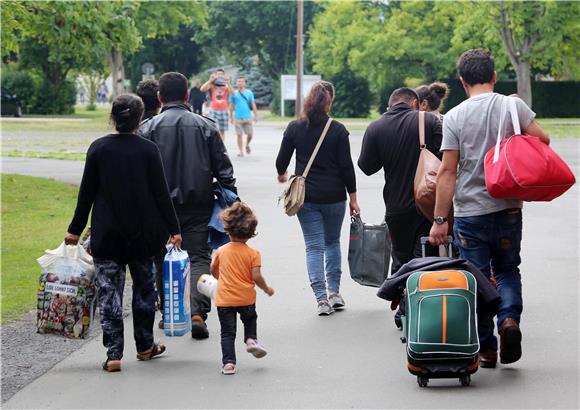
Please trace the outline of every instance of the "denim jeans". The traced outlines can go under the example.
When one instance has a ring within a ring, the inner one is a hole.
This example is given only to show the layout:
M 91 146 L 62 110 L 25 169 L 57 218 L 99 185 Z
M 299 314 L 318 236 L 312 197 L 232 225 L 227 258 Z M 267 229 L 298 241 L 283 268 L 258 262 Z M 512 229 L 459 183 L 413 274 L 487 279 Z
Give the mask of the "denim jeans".
M 311 203 L 307 202 L 297 215 L 302 229 L 306 248 L 306 255 L 307 269 L 312 289 L 317 300 L 328 299 L 327 287 L 330 293 L 339 293 L 341 274 L 341 259 L 340 236 L 346 208 L 346 200 L 337 203 L 325 204 Z
M 254 303 L 252 305 L 236 307 L 219 307 L 217 308 L 221 329 L 222 362 L 224 365 L 228 363 L 236 363 L 235 343 L 237 322 L 237 314 L 239 314 L 241 320 L 244 325 L 244 343 L 250 338 L 257 341 L 257 315 Z
M 501 297 L 501 302 L 498 310 L 497 323 L 498 329 L 506 318 L 511 318 L 519 323 L 522 310 L 522 287 L 519 266 L 521 262 L 520 253 L 522 234 L 522 209 L 509 209 L 494 213 L 480 216 L 455 218 L 454 231 L 457 245 L 460 249 L 461 257 L 472 263 L 489 278 L 493 275 L 497 284 L 497 289 Z M 490 349 L 497 350 L 497 341 L 493 333 L 494 329 L 493 322 L 484 325 L 480 324 L 478 331 L 482 350 Z

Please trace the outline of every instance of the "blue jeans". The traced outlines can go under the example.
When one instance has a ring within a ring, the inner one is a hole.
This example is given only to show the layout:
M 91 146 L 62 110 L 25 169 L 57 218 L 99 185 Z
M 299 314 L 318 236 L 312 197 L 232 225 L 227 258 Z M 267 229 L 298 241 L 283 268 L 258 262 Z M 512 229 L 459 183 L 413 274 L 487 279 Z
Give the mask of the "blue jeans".
M 329 204 L 305 203 L 303 208 L 297 214 L 303 233 L 306 249 L 306 255 L 307 269 L 312 289 L 317 300 L 328 299 L 327 287 L 329 293 L 338 293 L 340 287 L 341 271 L 341 258 L 340 235 L 346 208 L 346 201 Z
M 479 269 L 489 278 L 493 275 L 497 284 L 497 289 L 501 297 L 497 318 L 498 329 L 506 318 L 511 318 L 519 323 L 522 310 L 522 287 L 519 266 L 521 262 L 520 252 L 522 235 L 522 209 L 509 209 L 494 213 L 480 216 L 455 218 L 454 233 L 462 257 L 470 262 Z M 481 350 L 497 350 L 497 340 L 494 335 L 494 329 L 493 322 L 478 327 Z

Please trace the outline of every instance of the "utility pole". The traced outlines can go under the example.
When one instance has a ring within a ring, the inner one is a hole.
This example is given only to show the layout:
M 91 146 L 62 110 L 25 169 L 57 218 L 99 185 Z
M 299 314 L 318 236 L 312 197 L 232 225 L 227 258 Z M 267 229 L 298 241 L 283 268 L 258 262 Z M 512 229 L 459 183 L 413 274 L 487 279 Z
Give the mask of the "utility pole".
M 297 20 L 296 52 L 296 90 L 295 113 L 297 119 L 302 111 L 302 91 L 303 69 L 303 0 L 297 0 L 298 5 Z

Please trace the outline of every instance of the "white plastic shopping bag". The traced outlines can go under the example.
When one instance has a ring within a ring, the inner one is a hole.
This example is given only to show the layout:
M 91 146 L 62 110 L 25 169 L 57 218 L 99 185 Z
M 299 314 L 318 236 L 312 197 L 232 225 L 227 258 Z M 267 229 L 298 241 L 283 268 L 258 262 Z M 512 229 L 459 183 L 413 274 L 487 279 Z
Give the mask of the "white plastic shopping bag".
M 65 245 L 64 241 L 59 247 L 53 250 L 46 250 L 44 255 L 38 258 L 37 260 L 42 269 L 37 296 L 37 332 L 58 334 L 68 338 L 85 338 L 93 319 L 96 297 L 95 280 L 95 272 L 92 258 L 82 246 Z

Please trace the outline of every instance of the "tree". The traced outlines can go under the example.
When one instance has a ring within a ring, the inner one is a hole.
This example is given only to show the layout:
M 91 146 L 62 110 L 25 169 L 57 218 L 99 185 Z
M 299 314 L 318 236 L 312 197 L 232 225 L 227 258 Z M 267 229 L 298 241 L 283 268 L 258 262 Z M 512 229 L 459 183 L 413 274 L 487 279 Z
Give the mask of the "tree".
M 1 19 L 1 23 L 0 27 L 1 31 L 1 42 L 2 56 L 3 58 L 8 56 L 12 53 L 17 53 L 19 50 L 19 39 L 27 24 L 28 13 L 27 15 L 25 4 L 17 1 L 4 1 L 0 3 Z
M 150 39 L 165 36 L 172 36 L 177 33 L 181 25 L 192 25 L 205 26 L 206 12 L 205 3 L 197 1 L 147 1 L 145 2 L 123 2 L 120 6 L 120 14 L 117 19 L 118 24 L 111 24 L 111 35 L 114 39 L 112 46 L 109 50 L 109 58 L 113 81 L 113 95 L 117 95 L 125 91 L 124 81 L 125 75 L 123 52 L 134 51 L 137 47 L 125 47 L 123 40 L 126 31 L 133 26 L 138 28 L 137 38 L 140 46 L 142 39 Z
M 224 2 L 217 1 L 208 3 L 208 30 L 197 37 L 199 42 L 213 51 L 230 57 L 240 64 L 248 57 L 258 56 L 258 66 L 270 77 L 276 79 L 294 65 L 296 46 L 296 22 L 297 6 L 295 1 L 246 1 Z M 304 27 L 306 32 L 315 14 L 321 9 L 317 3 L 306 1 L 304 5 Z M 309 62 L 305 59 L 305 71 L 309 69 Z
M 334 2 L 328 4 L 324 12 L 317 16 L 310 32 L 311 38 L 310 44 L 314 55 L 314 68 L 326 75 L 335 75 L 342 71 L 346 65 L 356 76 L 368 80 L 372 91 L 378 93 L 397 84 L 401 86 L 407 78 L 430 78 L 444 77 L 452 71 L 453 65 L 449 60 L 447 51 L 451 46 L 451 40 L 453 32 L 453 15 L 439 14 L 434 11 L 435 4 L 430 2 L 374 3 L 350 2 Z
M 156 74 L 171 71 L 177 71 L 189 77 L 200 70 L 203 59 L 202 47 L 192 39 L 201 28 L 194 25 L 182 26 L 174 36 L 166 36 L 148 39 L 144 40 L 142 48 L 127 59 L 128 76 L 131 80 L 132 84 L 136 84 L 142 79 L 142 66 L 145 62 L 149 62 L 154 65 Z
M 5 7 L 22 6 L 18 11 L 26 15 L 19 17 L 21 24 L 18 35 L 19 57 L 24 67 L 40 71 L 44 80 L 41 86 L 44 98 L 38 101 L 43 113 L 70 113 L 74 104 L 75 86 L 68 78 L 69 73 L 76 71 L 103 71 L 106 64 L 107 51 L 111 45 L 111 39 L 108 35 L 108 29 L 115 20 L 114 2 L 93 2 L 89 1 L 63 2 L 56 1 L 42 2 L 29 1 L 16 4 L 12 2 L 3 5 L 3 12 Z M 124 42 L 131 45 L 131 38 L 125 38 Z
M 529 1 L 517 2 L 504 0 L 497 2 L 472 2 L 463 4 L 463 10 L 459 18 L 459 24 L 464 27 L 492 27 L 495 38 L 491 37 L 489 43 L 500 39 L 504 51 L 516 74 L 518 95 L 530 106 L 532 106 L 531 76 L 534 69 L 557 76 L 567 74 L 576 78 L 580 76 L 579 57 L 578 50 L 580 46 L 580 26 L 577 19 L 580 14 L 580 6 L 579 2 L 555 1 L 545 1 L 541 2 Z M 465 40 L 462 35 L 455 40 Z M 465 43 L 473 43 L 466 39 Z
M 346 65 L 358 76 L 369 78 L 372 90 L 376 93 L 403 83 L 409 77 L 423 78 L 428 81 L 444 78 L 454 74 L 454 64 L 460 54 L 468 48 L 484 47 L 490 49 L 495 58 L 498 75 L 505 78 L 513 68 L 518 82 L 518 94 L 531 105 L 531 73 L 538 72 L 575 78 L 580 75 L 579 55 L 580 27 L 576 19 L 580 12 L 580 3 L 552 1 L 530 2 L 503 1 L 497 2 L 379 2 L 375 3 L 347 2 L 328 3 L 322 14 L 317 17 L 311 31 L 311 45 L 314 56 L 315 68 L 324 73 L 333 74 Z

